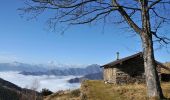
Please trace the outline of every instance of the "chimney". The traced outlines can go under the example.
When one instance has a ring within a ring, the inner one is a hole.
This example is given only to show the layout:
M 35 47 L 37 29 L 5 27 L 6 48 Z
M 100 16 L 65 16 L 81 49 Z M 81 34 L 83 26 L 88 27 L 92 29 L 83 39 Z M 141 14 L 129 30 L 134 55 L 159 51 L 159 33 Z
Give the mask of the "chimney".
M 117 60 L 119 60 L 119 52 L 115 53 L 117 54 Z

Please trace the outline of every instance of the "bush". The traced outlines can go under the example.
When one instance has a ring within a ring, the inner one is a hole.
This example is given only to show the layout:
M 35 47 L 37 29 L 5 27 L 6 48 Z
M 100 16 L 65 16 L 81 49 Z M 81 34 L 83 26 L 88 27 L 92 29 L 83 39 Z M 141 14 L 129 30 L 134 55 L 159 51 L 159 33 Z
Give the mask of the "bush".
M 42 89 L 41 93 L 43 96 L 47 96 L 53 94 L 53 92 L 48 89 L 44 88 L 45 89 Z
M 87 95 L 85 94 L 81 94 L 81 100 L 87 100 Z
M 70 96 L 73 97 L 79 97 L 80 95 L 80 90 L 78 89 L 71 91 Z

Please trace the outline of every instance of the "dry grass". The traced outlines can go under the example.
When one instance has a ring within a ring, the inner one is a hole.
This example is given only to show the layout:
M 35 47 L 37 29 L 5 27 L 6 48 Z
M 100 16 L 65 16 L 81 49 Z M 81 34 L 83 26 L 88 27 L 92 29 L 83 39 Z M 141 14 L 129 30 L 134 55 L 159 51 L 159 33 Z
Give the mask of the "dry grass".
M 58 92 L 44 98 L 44 100 L 80 100 L 80 93 L 78 88 L 77 90 L 69 91 Z
M 106 84 L 105 85 L 103 81 L 99 81 L 89 80 L 83 82 L 80 91 L 81 89 L 81 99 L 80 98 L 80 94 L 79 90 L 68 91 L 58 92 L 51 95 L 45 98 L 44 100 L 143 100 L 147 100 L 146 95 L 146 88 L 145 84 L 136 84 L 122 85 Z M 166 98 L 170 98 L 170 82 L 166 82 L 168 83 L 162 83 L 162 86 L 164 94 Z
M 146 86 L 143 84 L 123 85 L 104 84 L 104 82 L 100 81 L 86 81 L 82 84 L 81 89 L 84 95 L 84 98 L 87 100 L 146 100 Z M 170 98 L 170 83 L 162 83 L 162 87 L 164 92 L 164 95 L 168 98 Z

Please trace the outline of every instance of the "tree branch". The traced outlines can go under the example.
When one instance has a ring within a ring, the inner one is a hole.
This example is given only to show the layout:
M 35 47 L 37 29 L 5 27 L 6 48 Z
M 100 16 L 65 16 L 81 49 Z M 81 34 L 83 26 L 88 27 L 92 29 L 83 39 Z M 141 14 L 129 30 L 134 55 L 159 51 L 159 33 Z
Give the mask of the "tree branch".
M 112 0 L 114 1 L 112 2 L 114 6 L 118 7 L 118 10 L 122 16 L 123 16 L 126 21 L 130 26 L 131 27 L 135 30 L 135 32 L 139 33 L 138 34 L 142 33 L 142 31 L 139 27 L 130 17 L 127 13 L 122 7 L 122 6 L 119 5 L 116 0 Z
M 170 43 L 170 39 L 166 37 L 164 37 L 158 36 L 156 32 L 152 32 L 152 33 L 155 37 L 156 38 L 158 39 L 156 41 L 160 42 L 158 43 L 164 42 L 162 43 L 169 44 Z
M 110 10 L 96 14 L 96 16 L 94 16 L 94 17 L 84 21 L 79 22 L 71 23 L 72 25 L 79 24 L 83 24 L 90 23 L 98 18 L 103 15 L 106 15 L 111 12 L 115 10 L 116 9 L 112 9 Z
M 150 9 L 157 4 L 163 0 L 156 0 L 156 1 L 151 3 L 148 8 L 149 9 Z

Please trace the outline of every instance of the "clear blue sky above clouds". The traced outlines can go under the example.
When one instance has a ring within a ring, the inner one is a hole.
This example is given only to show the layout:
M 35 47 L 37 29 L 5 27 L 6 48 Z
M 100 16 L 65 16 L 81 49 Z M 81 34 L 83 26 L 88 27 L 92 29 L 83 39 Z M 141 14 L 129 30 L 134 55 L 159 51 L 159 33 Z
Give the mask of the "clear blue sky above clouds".
M 95 63 L 100 64 L 104 64 L 116 59 L 116 52 L 119 51 L 120 53 L 120 57 L 124 57 L 138 52 L 142 50 L 140 40 L 137 36 L 135 37 L 131 37 L 132 33 L 129 31 L 125 31 L 119 26 L 115 25 L 111 25 L 107 28 L 105 28 L 104 34 L 102 31 L 102 25 L 98 24 L 99 25 L 87 26 L 76 26 L 71 28 L 66 31 L 64 35 L 60 35 L 59 33 L 53 33 L 46 30 L 45 20 L 46 16 L 41 16 L 40 19 L 28 21 L 20 17 L 17 8 L 24 7 L 22 0 L 2 0 L 0 4 L 0 13 L 1 11 L 0 19 L 0 62 L 5 62 L 16 61 L 30 63 L 47 63 L 53 61 L 57 63 L 70 64 L 93 64 Z M 162 62 L 170 61 L 170 53 L 165 49 L 155 51 L 156 59 Z

